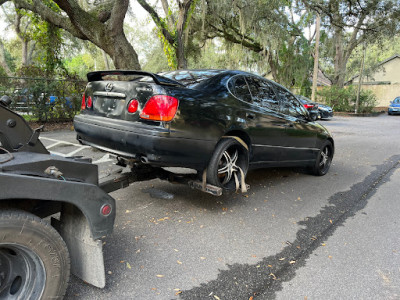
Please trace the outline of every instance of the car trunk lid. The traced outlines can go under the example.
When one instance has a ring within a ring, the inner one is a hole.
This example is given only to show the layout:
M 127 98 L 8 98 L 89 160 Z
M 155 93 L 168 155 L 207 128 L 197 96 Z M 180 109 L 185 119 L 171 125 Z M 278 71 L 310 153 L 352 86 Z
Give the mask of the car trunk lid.
M 86 88 L 82 101 L 82 108 L 86 113 L 104 117 L 132 121 L 136 121 L 140 119 L 140 115 L 144 108 L 148 100 L 157 95 L 166 95 L 164 87 L 173 85 L 177 86 L 181 86 L 178 82 L 150 73 L 138 71 L 103 71 L 101 72 L 92 72 L 88 74 L 88 78 L 89 82 Z

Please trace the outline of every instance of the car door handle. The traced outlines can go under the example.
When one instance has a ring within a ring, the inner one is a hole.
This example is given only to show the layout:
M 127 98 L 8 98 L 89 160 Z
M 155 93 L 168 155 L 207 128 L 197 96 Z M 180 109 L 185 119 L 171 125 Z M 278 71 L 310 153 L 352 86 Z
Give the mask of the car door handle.
M 255 117 L 256 117 L 254 113 L 246 113 L 246 118 L 251 119 L 255 119 Z

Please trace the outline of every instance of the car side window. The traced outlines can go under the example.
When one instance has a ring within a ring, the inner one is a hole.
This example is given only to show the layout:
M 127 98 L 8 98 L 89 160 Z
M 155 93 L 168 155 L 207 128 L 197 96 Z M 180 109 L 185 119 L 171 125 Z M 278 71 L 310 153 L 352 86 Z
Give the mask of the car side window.
M 228 87 L 231 93 L 237 98 L 246 102 L 252 103 L 251 95 L 249 89 L 249 87 L 244 76 L 239 75 L 232 78 L 228 83 Z
M 248 80 L 249 86 L 253 101 L 255 103 L 262 107 L 275 111 L 279 111 L 279 102 L 277 97 L 274 91 L 267 81 L 260 78 L 254 77 L 250 77 L 246 79 Z
M 282 113 L 298 118 L 299 117 L 303 117 L 304 119 L 307 115 L 307 112 L 302 104 L 298 101 L 294 95 L 293 95 L 288 91 L 280 87 L 276 87 L 282 102 Z

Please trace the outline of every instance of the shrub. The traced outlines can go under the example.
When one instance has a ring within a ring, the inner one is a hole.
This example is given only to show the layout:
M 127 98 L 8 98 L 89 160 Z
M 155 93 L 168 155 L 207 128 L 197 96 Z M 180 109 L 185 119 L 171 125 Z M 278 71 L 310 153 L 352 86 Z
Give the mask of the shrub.
M 85 87 L 85 82 L 74 80 L 62 80 L 58 79 L 54 80 L 48 79 L 41 77 L 36 78 L 26 77 L 0 77 L 1 85 L 0 93 L 9 95 L 12 100 L 11 108 L 31 116 L 34 119 L 42 122 L 53 121 L 65 121 L 72 120 L 75 114 L 80 111 L 80 103 L 81 95 Z
M 345 88 L 339 88 L 335 86 L 327 87 L 318 92 L 318 94 L 324 101 L 328 105 L 332 107 L 335 111 L 342 112 L 355 112 L 355 107 L 357 95 L 357 89 L 353 86 L 349 86 Z M 371 90 L 361 90 L 360 92 L 358 113 L 371 113 L 377 102 L 376 97 Z

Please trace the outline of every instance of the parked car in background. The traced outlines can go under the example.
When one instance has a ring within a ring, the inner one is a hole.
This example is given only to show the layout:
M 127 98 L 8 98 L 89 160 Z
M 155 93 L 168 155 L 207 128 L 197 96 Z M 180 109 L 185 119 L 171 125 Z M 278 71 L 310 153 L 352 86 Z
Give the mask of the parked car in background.
M 68 108 L 72 109 L 73 108 L 73 104 L 70 97 L 64 97 L 66 98 L 61 98 L 61 101 L 64 103 L 61 103 L 62 106 Z M 57 96 L 52 95 L 50 96 L 49 97 L 49 104 L 52 106 L 56 105 L 59 101 Z
M 308 166 L 314 175 L 323 175 L 328 172 L 334 153 L 334 140 L 326 128 L 312 120 L 312 116 L 291 92 L 279 84 L 246 72 L 227 70 L 181 70 L 156 74 L 139 71 L 115 71 L 88 72 L 88 83 L 83 96 L 81 113 L 73 120 L 79 142 L 116 154 L 128 167 L 143 164 L 166 167 L 182 167 L 195 169 L 200 179 L 206 174 L 206 180 L 209 184 L 229 190 L 237 188 L 237 183 L 242 182 L 249 168 L 280 166 Z M 122 77 L 127 77 L 127 81 L 121 81 Z
M 313 112 L 314 113 L 316 117 L 315 120 L 319 118 L 318 104 L 316 102 L 312 102 L 309 98 L 306 97 L 301 95 L 297 95 L 297 97 L 303 105 L 309 112 Z
M 333 116 L 333 110 L 330 106 L 323 104 L 312 102 L 309 98 L 299 95 L 298 96 L 299 99 L 308 110 L 312 110 L 317 111 L 318 117 L 318 119 L 325 119 L 323 120 L 331 119 Z
M 393 101 L 391 101 L 389 106 L 388 109 L 388 115 L 399 114 L 400 114 L 400 97 L 396 97 Z
M 333 118 L 333 110 L 330 106 L 323 104 L 319 103 L 318 106 L 318 108 L 319 118 L 325 120 Z

